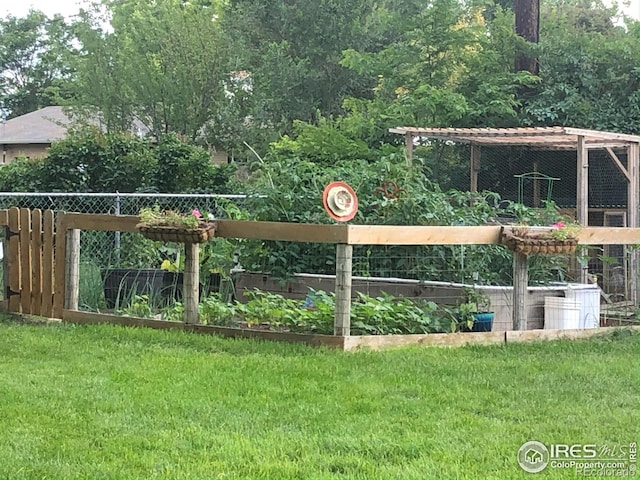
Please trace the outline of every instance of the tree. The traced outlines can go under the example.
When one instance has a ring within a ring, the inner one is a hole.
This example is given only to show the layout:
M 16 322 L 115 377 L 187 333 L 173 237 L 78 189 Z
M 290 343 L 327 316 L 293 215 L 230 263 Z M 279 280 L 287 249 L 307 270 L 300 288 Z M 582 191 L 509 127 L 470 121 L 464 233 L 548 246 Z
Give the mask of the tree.
M 58 14 L 51 19 L 39 11 L 31 10 L 25 18 L 18 18 L 10 15 L 0 20 L 0 109 L 11 118 L 51 105 L 61 104 L 71 96 L 70 89 L 73 72 L 69 60 L 73 53 L 71 32 L 63 17 Z
M 513 73 L 512 68 L 516 45 L 522 42 L 513 31 L 513 16 L 498 9 L 491 23 L 483 17 L 484 10 L 472 4 L 463 4 L 455 0 L 413 1 L 411 15 L 388 8 L 385 18 L 390 30 L 387 38 L 396 38 L 378 52 L 370 53 L 352 49 L 345 51 L 343 64 L 363 75 L 377 79 L 377 84 L 373 90 L 373 99 L 351 98 L 344 102 L 349 111 L 348 119 L 343 122 L 372 144 L 388 141 L 398 141 L 386 134 L 387 128 L 402 125 L 412 125 L 442 127 L 457 126 L 502 126 L 517 123 L 517 106 L 516 91 L 522 85 L 531 83 L 534 79 L 529 73 Z
M 523 123 L 538 125 L 563 125 L 636 134 L 640 131 L 639 105 L 640 101 L 640 53 L 637 47 L 637 40 L 640 34 L 640 22 L 628 19 L 624 26 L 615 26 L 612 20 L 616 13 L 616 9 L 594 6 L 590 4 L 588 8 L 579 0 L 569 2 L 565 0 L 556 5 L 552 3 L 542 9 L 542 26 L 539 56 L 540 62 L 540 82 L 523 101 L 525 106 L 523 113 Z
M 293 120 L 313 121 L 317 115 L 325 116 L 343 113 L 342 102 L 348 96 L 365 96 L 372 85 L 354 71 L 341 65 L 342 51 L 348 48 L 358 47 L 367 51 L 372 45 L 372 35 L 375 31 L 370 24 L 375 12 L 375 3 L 367 0 L 295 0 L 291 1 L 273 0 L 231 0 L 223 18 L 227 35 L 236 39 L 239 44 L 235 51 L 240 52 L 236 60 L 243 70 L 250 72 L 253 86 L 251 102 L 251 115 L 255 124 L 267 126 L 282 133 L 291 132 Z
M 161 0 L 154 2 L 133 0 L 126 2 L 111 2 L 106 4 L 110 14 L 113 31 L 107 32 L 101 28 L 99 18 L 87 11 L 83 12 L 83 21 L 76 23 L 76 30 L 81 46 L 78 68 L 79 77 L 78 88 L 80 101 L 100 111 L 110 129 L 127 128 L 134 117 L 146 124 L 158 139 L 171 131 L 195 140 L 202 136 L 209 123 L 226 105 L 225 86 L 229 83 L 230 75 L 226 42 L 219 26 L 217 10 L 207 2 L 188 3 L 176 0 Z

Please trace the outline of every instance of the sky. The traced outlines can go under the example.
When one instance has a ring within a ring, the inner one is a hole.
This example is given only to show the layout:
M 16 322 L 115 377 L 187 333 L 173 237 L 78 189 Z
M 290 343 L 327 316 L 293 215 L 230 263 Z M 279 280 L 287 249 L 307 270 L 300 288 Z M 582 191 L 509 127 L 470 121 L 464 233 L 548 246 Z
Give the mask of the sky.
M 26 16 L 30 8 L 41 11 L 50 17 L 57 13 L 61 13 L 65 16 L 70 16 L 76 14 L 79 10 L 81 4 L 86 3 L 79 0 L 0 0 L 0 16 L 4 17 L 8 14 L 18 17 Z
M 31 7 L 42 11 L 49 16 L 51 16 L 56 13 L 60 13 L 65 16 L 69 16 L 77 13 L 81 4 L 86 3 L 82 0 L 0 0 L 0 18 L 10 14 L 19 17 L 25 16 Z M 634 18 L 640 19 L 640 0 L 628 0 L 628 6 L 622 6 L 623 11 Z M 605 3 L 610 4 L 615 0 L 605 0 Z

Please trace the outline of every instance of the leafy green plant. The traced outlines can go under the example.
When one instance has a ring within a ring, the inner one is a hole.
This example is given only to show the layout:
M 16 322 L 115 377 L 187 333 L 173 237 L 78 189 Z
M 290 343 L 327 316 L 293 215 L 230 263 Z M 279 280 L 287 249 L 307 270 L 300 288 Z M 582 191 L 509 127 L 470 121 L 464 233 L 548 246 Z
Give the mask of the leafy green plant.
M 403 298 L 398 299 L 384 293 L 379 297 L 371 297 L 358 292 L 358 300 L 352 304 L 352 334 L 371 334 L 376 335 L 399 334 L 436 333 L 447 331 L 447 326 L 441 321 L 441 317 L 437 312 L 439 307 L 434 302 L 426 301 L 416 302 Z
M 144 318 L 150 318 L 155 314 L 151 306 L 150 300 L 148 295 L 144 294 L 145 295 L 134 295 L 133 301 L 127 306 L 123 308 L 117 310 L 117 314 L 125 316 L 130 316 Z
M 203 216 L 199 210 L 195 209 L 188 213 L 183 213 L 171 210 L 164 210 L 163 212 L 157 204 L 153 208 L 145 207 L 141 209 L 139 214 L 141 223 L 151 226 L 171 226 L 191 228 L 197 228 Z
M 162 308 L 160 313 L 163 320 L 171 321 L 180 322 L 184 320 L 184 305 L 180 302 L 175 302 L 171 305 L 169 305 Z
M 309 289 L 307 297 L 302 303 L 293 301 L 294 309 L 287 310 L 283 317 L 283 322 L 291 331 L 296 332 L 327 334 L 333 334 L 334 324 L 335 300 L 334 295 L 320 290 Z
M 479 289 L 474 287 L 465 287 L 462 289 L 465 301 L 476 312 L 486 312 L 490 311 L 491 303 L 490 298 Z
M 475 316 L 479 313 L 489 313 L 491 305 L 490 298 L 479 289 L 471 287 L 465 287 L 462 289 L 463 295 L 463 301 L 455 306 L 447 306 L 443 307 L 443 311 L 451 321 L 451 327 L 452 331 L 457 330 L 470 330 L 473 326 L 476 320 Z
M 549 233 L 550 237 L 559 240 L 568 240 L 566 239 L 576 238 L 581 229 L 580 225 L 573 223 L 568 224 L 562 221 L 559 221 L 554 224 L 552 229 Z
M 236 315 L 239 309 L 237 305 L 223 301 L 221 298 L 220 294 L 214 293 L 201 300 L 199 307 L 199 315 L 202 322 L 206 324 L 226 326 L 237 326 Z
M 94 311 L 98 311 L 106 306 L 104 294 L 103 282 L 101 276 L 99 267 L 93 262 L 82 262 L 79 267 L 80 271 L 79 280 L 79 304 L 80 308 Z M 0 275 L 2 272 L 2 267 L 0 261 Z

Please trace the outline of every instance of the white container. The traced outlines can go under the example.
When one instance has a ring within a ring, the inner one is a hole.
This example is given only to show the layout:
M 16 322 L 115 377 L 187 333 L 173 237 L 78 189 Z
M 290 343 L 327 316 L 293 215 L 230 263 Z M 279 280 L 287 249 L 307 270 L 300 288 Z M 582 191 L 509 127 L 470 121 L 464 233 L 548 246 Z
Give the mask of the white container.
M 562 297 L 545 297 L 544 314 L 544 329 L 580 329 L 580 303 L 575 300 Z
M 598 285 L 578 284 L 569 284 L 564 297 L 580 302 L 580 328 L 588 329 L 589 328 L 598 328 L 600 323 L 600 289 Z

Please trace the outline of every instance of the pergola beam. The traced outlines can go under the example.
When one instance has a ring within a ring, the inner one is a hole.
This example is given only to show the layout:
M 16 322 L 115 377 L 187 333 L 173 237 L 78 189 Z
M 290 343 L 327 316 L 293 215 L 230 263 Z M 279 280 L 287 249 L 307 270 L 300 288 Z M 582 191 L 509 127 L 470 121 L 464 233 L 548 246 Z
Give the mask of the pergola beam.
M 588 183 L 589 151 L 586 145 L 584 136 L 578 136 L 577 161 L 577 174 L 576 197 L 577 219 L 578 223 L 584 227 L 588 226 Z M 582 283 L 588 283 L 588 270 L 585 264 L 580 270 L 579 278 Z M 580 247 L 579 254 L 585 255 L 585 249 Z
M 629 145 L 627 151 L 627 167 L 629 175 L 629 180 L 627 192 L 627 224 L 629 227 L 636 228 L 640 227 L 640 148 L 639 144 L 635 143 Z M 631 249 L 629 256 L 629 269 L 631 273 L 629 277 L 629 299 L 634 305 L 638 305 L 638 273 L 640 269 L 640 254 L 637 249 Z
M 470 173 L 470 192 L 478 192 L 478 175 L 480 167 L 481 153 L 481 147 L 476 143 L 472 143 L 471 146 Z

